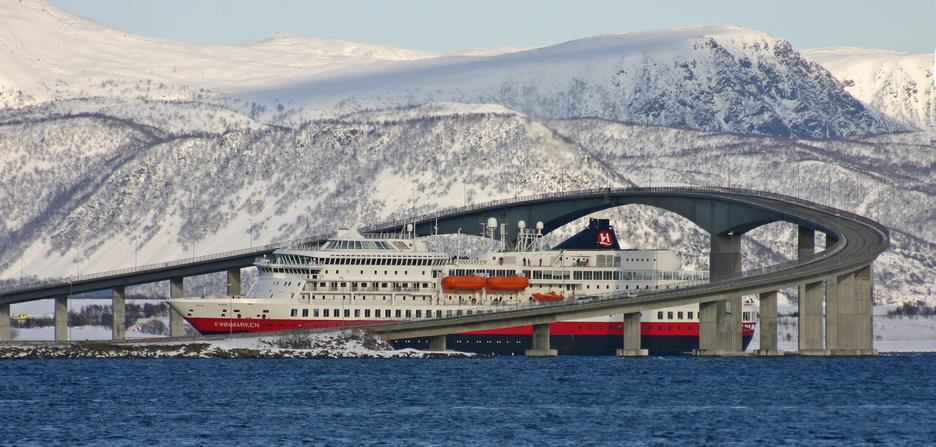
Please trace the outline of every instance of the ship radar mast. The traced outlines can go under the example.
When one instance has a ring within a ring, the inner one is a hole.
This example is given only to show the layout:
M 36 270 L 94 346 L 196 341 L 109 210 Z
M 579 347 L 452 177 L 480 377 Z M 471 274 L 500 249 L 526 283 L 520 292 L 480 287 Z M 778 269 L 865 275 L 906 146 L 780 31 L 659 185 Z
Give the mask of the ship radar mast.
M 526 222 L 521 219 L 518 223 L 518 231 L 516 247 L 516 252 L 526 252 L 536 250 L 543 236 L 542 231 L 545 225 L 540 221 L 536 222 L 535 229 L 526 228 Z

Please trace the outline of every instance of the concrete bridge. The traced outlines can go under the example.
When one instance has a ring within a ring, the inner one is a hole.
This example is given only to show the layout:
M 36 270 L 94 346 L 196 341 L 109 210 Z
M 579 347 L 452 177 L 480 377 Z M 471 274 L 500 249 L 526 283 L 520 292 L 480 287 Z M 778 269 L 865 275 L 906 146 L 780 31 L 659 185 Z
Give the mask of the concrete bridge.
M 667 187 L 659 188 L 607 188 L 566 192 L 503 200 L 434 213 L 425 216 L 368 227 L 364 231 L 399 231 L 411 223 L 417 235 L 467 233 L 478 232 L 491 216 L 513 229 L 518 221 L 543 222 L 544 234 L 576 219 L 601 210 L 629 204 L 649 205 L 680 214 L 711 235 L 710 284 L 634 297 L 610 296 L 589 303 L 556 305 L 461 317 L 398 323 L 368 327 L 389 339 L 432 337 L 433 348 L 444 347 L 444 334 L 525 325 L 534 325 L 534 346 L 528 355 L 556 355 L 549 347 L 548 322 L 584 317 L 623 313 L 625 325 L 622 355 L 645 355 L 640 346 L 639 311 L 697 302 L 700 306 L 700 355 L 729 355 L 741 351 L 741 295 L 758 294 L 761 301 L 761 355 L 778 355 L 776 321 L 777 289 L 799 287 L 799 352 L 805 355 L 873 355 L 871 315 L 872 297 L 871 263 L 889 244 L 888 229 L 868 219 L 844 211 L 790 197 L 757 191 L 725 188 Z M 249 266 L 254 257 L 282 247 L 318 242 L 325 237 L 312 237 L 242 252 L 232 252 L 164 266 L 153 266 L 77 279 L 0 291 L 0 337 L 4 336 L 4 317 L 8 333 L 9 303 L 56 297 L 56 334 L 59 339 L 59 307 L 69 292 L 114 289 L 115 338 L 119 338 L 116 321 L 118 305 L 122 306 L 125 285 L 170 279 L 172 297 L 181 296 L 182 277 L 214 271 L 228 271 L 230 294 L 239 291 L 239 268 Z M 798 225 L 797 260 L 756 271 L 741 272 L 740 238 L 743 234 L 762 225 L 783 220 Z M 825 233 L 826 249 L 816 254 L 814 243 L 816 231 Z M 173 315 L 179 326 L 172 324 L 174 336 L 181 334 L 181 319 Z M 499 234 L 495 235 L 514 240 L 516 234 Z
M 757 191 L 723 188 L 664 187 L 660 188 L 613 188 L 576 191 L 505 200 L 436 213 L 420 218 L 376 226 L 367 230 L 394 231 L 411 222 L 417 234 L 475 232 L 492 216 L 512 230 L 518 221 L 543 222 L 546 233 L 576 219 L 601 210 L 629 204 L 649 205 L 674 212 L 688 219 L 710 234 L 710 284 L 634 297 L 614 295 L 590 303 L 557 305 L 439 320 L 414 321 L 369 328 L 388 339 L 431 337 L 435 348 L 444 346 L 444 334 L 527 325 L 534 325 L 534 345 L 529 355 L 550 355 L 548 328 L 551 321 L 624 313 L 624 337 L 621 355 L 645 355 L 640 346 L 639 311 L 684 304 L 700 304 L 700 354 L 708 356 L 741 352 L 741 295 L 757 294 L 760 299 L 760 355 L 782 355 L 777 348 L 777 289 L 799 287 L 799 353 L 806 355 L 873 355 L 871 263 L 889 246 L 888 230 L 876 222 L 844 211 L 790 197 Z M 743 234 L 762 225 L 783 220 L 798 225 L 797 260 L 757 271 L 741 272 L 740 238 Z M 826 249 L 816 254 L 814 242 L 817 231 L 825 234 Z M 504 234 L 506 240 L 517 236 Z

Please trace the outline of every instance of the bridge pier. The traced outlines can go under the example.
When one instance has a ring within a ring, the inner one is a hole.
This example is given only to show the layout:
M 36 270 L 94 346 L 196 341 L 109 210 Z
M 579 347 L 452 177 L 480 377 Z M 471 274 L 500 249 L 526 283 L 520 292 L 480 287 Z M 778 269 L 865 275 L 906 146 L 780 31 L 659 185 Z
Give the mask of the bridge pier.
M 532 349 L 525 350 L 525 355 L 528 357 L 554 357 L 558 355 L 558 351 L 554 349 L 550 349 L 550 340 L 549 323 L 533 325 L 532 344 Z
M 125 287 L 121 286 L 112 289 L 112 340 L 125 340 L 125 300 L 126 298 Z
M 828 355 L 828 351 L 824 349 L 823 334 L 823 316 L 822 281 L 803 284 L 799 286 L 798 323 L 798 350 L 801 355 Z
M 815 230 L 799 225 L 797 235 L 797 259 L 802 260 L 815 254 Z
M 742 352 L 742 300 L 740 295 L 736 296 L 727 296 L 720 300 L 706 303 L 700 303 L 699 312 L 699 347 L 696 351 L 695 355 L 734 355 Z M 712 282 L 730 278 L 741 272 L 741 260 L 740 249 L 741 235 L 731 233 L 727 234 L 712 234 L 710 240 L 710 278 Z
M 707 302 L 699 304 L 698 319 L 699 317 L 699 347 L 694 353 L 694 355 L 717 355 L 718 348 L 717 341 L 716 318 L 717 320 L 717 302 Z
M 169 312 L 170 316 L 170 337 L 179 337 L 185 335 L 184 324 L 184 318 L 170 306 Z M 184 277 L 176 277 L 170 279 L 170 300 L 184 297 Z
M 0 304 L 0 341 L 11 341 L 12 339 L 11 313 L 10 304 L 6 303 L 7 304 Z
M 698 356 L 728 356 L 741 354 L 742 341 L 741 332 L 741 325 L 742 301 L 740 295 L 710 302 L 700 303 L 699 308 L 699 348 L 692 353 Z
M 756 354 L 760 356 L 768 357 L 773 356 L 783 356 L 784 352 L 778 349 L 777 301 L 778 295 L 777 291 L 760 293 L 759 298 L 759 321 L 760 347 Z
M 827 336 L 828 348 L 831 354 L 839 356 L 863 356 L 876 355 L 877 351 L 873 349 L 873 325 L 872 316 L 873 296 L 872 269 L 870 265 L 857 271 L 840 276 L 836 275 L 827 279 Z
M 429 351 L 443 351 L 447 350 L 447 335 L 440 335 L 438 336 L 429 337 Z
M 68 341 L 68 296 L 57 296 L 54 300 L 54 340 L 58 342 Z
M 824 349 L 823 334 L 823 312 L 822 281 L 798 285 L 798 350 L 801 355 L 826 355 L 829 353 Z M 797 236 L 797 259 L 801 261 L 815 255 L 815 230 L 804 226 L 799 226 Z
M 241 268 L 233 268 L 227 270 L 227 295 L 230 296 L 241 295 Z
M 648 355 L 648 349 L 641 349 L 641 326 L 640 322 L 641 314 L 639 311 L 634 313 L 628 313 L 623 315 L 623 348 L 615 350 L 618 357 L 636 357 Z
M 742 296 L 734 296 L 718 303 L 720 312 L 717 320 L 719 345 L 728 355 L 741 353 L 743 344 L 742 335 Z

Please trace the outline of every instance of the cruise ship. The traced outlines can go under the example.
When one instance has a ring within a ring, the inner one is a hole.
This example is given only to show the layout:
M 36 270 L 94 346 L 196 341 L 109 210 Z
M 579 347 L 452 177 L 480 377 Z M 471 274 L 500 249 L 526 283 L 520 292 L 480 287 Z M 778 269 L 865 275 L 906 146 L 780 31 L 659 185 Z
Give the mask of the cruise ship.
M 634 295 L 706 282 L 707 272 L 685 270 L 677 253 L 664 249 L 621 250 L 614 228 L 607 219 L 590 219 L 586 228 L 554 247 L 546 247 L 541 235 L 541 222 L 530 228 L 520 221 L 516 243 L 498 242 L 499 249 L 472 259 L 427 249 L 425 240 L 404 231 L 398 234 L 362 234 L 353 229 L 343 229 L 321 245 L 279 250 L 254 262 L 259 276 L 246 295 L 194 297 L 171 300 L 170 304 L 201 334 L 315 328 L 347 327 L 400 321 L 451 317 L 501 311 L 519 307 L 592 300 L 612 293 Z M 644 311 L 641 316 L 641 347 L 656 355 L 687 353 L 698 347 L 698 304 Z M 551 346 L 562 354 L 606 355 L 614 353 L 623 343 L 623 318 L 620 314 L 550 324 Z M 521 354 L 531 346 L 532 326 L 522 326 L 447 335 L 447 348 L 459 351 L 502 355 Z M 745 300 L 742 311 L 742 336 L 745 349 L 752 338 L 757 312 L 754 301 Z M 428 339 L 415 338 L 393 341 L 396 348 L 428 348 Z M 485 236 L 493 239 L 496 221 L 490 219 Z

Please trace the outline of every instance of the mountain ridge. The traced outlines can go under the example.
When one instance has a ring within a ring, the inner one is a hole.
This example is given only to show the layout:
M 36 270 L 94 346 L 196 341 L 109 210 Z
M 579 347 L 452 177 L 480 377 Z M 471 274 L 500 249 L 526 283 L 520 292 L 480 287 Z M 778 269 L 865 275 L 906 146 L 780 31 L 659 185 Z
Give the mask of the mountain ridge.
M 936 81 L 933 73 L 936 68 L 936 55 L 927 53 L 915 53 L 887 50 L 850 47 L 805 50 L 805 56 L 822 64 L 843 84 L 845 90 L 861 101 L 895 119 L 913 124 L 932 133 L 936 131 Z
M 440 102 L 495 103 L 537 118 L 554 119 L 587 116 L 652 125 L 794 137 L 829 138 L 863 136 L 913 130 L 912 126 L 889 118 L 850 96 L 824 68 L 802 57 L 789 43 L 761 31 L 733 26 L 698 26 L 595 36 L 543 47 L 484 56 L 440 55 L 376 45 L 297 36 L 277 36 L 240 46 L 202 46 L 132 35 L 70 14 L 41 1 L 31 0 L 24 3 L 0 3 L 0 66 L 0 104 L 15 107 L 54 100 L 101 96 L 111 97 L 206 101 L 224 104 L 267 122 L 300 123 L 305 120 L 361 111 Z

